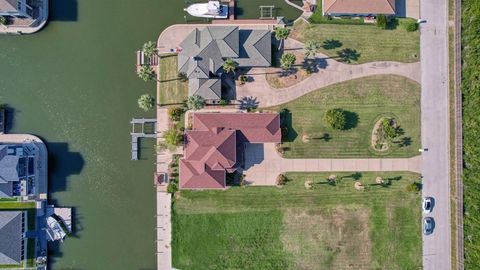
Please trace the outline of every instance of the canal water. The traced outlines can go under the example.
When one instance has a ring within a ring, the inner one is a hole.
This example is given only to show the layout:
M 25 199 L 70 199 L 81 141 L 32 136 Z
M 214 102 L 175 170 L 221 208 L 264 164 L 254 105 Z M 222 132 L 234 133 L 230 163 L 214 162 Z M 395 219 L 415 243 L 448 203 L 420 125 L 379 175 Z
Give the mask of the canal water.
M 163 29 L 172 24 L 185 22 L 183 10 L 185 2 L 181 0 L 51 0 L 50 21 L 43 31 L 33 35 L 23 36 L 0 36 L 0 102 L 9 104 L 9 133 L 32 133 L 44 139 L 49 150 L 50 190 L 50 202 L 75 209 L 75 233 L 63 243 L 53 249 L 50 255 L 51 269 L 155 269 L 155 201 L 153 185 L 154 160 L 153 141 L 141 141 L 142 153 L 139 161 L 130 161 L 130 121 L 132 117 L 151 117 L 153 113 L 143 113 L 138 109 L 136 101 L 139 95 L 146 93 L 155 94 L 154 82 L 145 83 L 135 76 L 135 52 L 145 41 L 155 40 Z M 283 0 L 275 0 L 273 4 L 284 5 Z M 242 0 L 251 6 L 255 0 Z

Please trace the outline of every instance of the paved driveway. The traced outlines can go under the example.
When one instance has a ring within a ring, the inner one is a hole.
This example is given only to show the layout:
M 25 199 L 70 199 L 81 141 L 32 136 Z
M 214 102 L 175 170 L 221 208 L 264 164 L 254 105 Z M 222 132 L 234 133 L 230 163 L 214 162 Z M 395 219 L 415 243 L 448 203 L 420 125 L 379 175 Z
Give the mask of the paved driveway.
M 421 169 L 421 160 L 420 156 L 409 158 L 386 158 L 382 159 L 376 158 L 354 159 L 286 159 L 279 156 L 273 143 L 268 143 L 264 144 L 247 144 L 245 152 L 245 170 L 243 171 L 247 183 L 251 185 L 275 185 L 277 176 L 282 173 L 287 172 L 339 172 L 343 171 L 350 172 L 383 171 L 408 171 L 420 173 Z
M 277 89 L 270 86 L 266 80 L 265 72 L 265 68 L 254 68 L 249 71 L 248 75 L 253 78 L 253 82 L 249 82 L 242 86 L 237 88 L 237 96 L 239 99 L 250 98 L 254 98 L 260 107 L 264 107 L 273 106 L 285 103 L 318 89 L 337 83 L 358 78 L 375 75 L 390 74 L 403 76 L 408 78 L 417 82 L 421 82 L 420 63 L 403 63 L 387 61 L 374 62 L 358 65 L 353 65 L 341 63 L 322 54 L 317 54 L 317 59 L 319 71 L 299 83 L 289 87 Z M 297 50 L 302 51 L 304 45 L 298 41 L 288 38 L 284 46 L 290 50 Z
M 425 270 L 451 269 L 451 241 L 449 167 L 449 127 L 448 58 L 448 27 L 447 0 L 421 0 L 421 17 L 428 22 L 421 25 L 421 53 L 422 73 L 421 122 L 422 145 L 430 150 L 422 154 L 423 162 L 423 196 L 430 196 L 435 198 L 435 206 L 431 215 L 435 220 L 435 228 L 433 234 L 423 237 L 423 266 Z

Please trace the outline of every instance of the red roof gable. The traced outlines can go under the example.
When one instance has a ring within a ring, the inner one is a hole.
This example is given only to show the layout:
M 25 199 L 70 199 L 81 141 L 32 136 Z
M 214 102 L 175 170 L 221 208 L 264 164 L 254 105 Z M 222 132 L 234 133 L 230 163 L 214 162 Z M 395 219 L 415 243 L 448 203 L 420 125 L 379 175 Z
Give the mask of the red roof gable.
M 184 157 L 180 162 L 180 188 L 194 189 L 199 188 L 224 188 L 226 171 L 231 172 L 235 171 L 237 163 L 237 148 L 238 142 L 250 142 L 254 143 L 277 142 L 281 141 L 280 121 L 278 113 L 195 113 L 193 117 L 193 130 L 186 131 L 186 140 L 184 150 Z

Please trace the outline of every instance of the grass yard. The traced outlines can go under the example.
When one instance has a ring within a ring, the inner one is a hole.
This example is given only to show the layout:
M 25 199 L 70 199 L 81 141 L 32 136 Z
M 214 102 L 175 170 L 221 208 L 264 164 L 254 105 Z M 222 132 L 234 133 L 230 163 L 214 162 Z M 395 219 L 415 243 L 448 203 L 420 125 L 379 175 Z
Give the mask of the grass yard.
M 420 61 L 419 53 L 420 46 L 419 31 L 413 32 L 408 32 L 401 27 L 389 30 L 384 30 L 374 25 L 353 25 L 331 24 L 308 24 L 303 22 L 295 23 L 291 37 L 305 43 L 310 40 L 314 40 L 319 42 L 324 45 L 320 51 L 330 57 L 338 57 L 338 54 L 341 50 L 348 49 L 357 51 L 349 54 L 357 57 L 350 57 L 351 63 L 358 64 L 376 61 L 386 61 L 415 62 Z
M 417 155 L 420 144 L 420 87 L 417 83 L 403 77 L 390 75 L 381 75 L 363 78 L 340 83 L 317 90 L 290 102 L 276 107 L 268 108 L 278 111 L 287 108 L 290 112 L 287 119 L 289 131 L 284 141 L 284 158 L 337 158 L 386 156 L 393 157 L 409 157 Z M 384 152 L 374 151 L 371 141 L 372 130 L 377 120 L 383 116 L 391 116 L 398 120 L 400 126 L 406 133 L 394 140 L 389 150 Z M 346 125 L 351 127 L 346 130 L 335 130 L 326 125 L 323 120 L 325 111 L 332 108 L 341 108 L 348 112 L 349 118 Z M 305 135 L 309 137 L 308 141 L 302 140 Z
M 421 269 L 421 227 L 420 194 L 406 192 L 406 186 L 419 178 L 418 174 L 409 173 L 373 173 L 336 173 L 338 181 L 336 185 L 329 185 L 326 180 L 330 173 L 287 173 L 289 181 L 283 188 L 271 187 L 233 187 L 225 191 L 182 191 L 177 193 L 173 208 L 173 266 L 180 269 L 392 269 Z M 390 180 L 390 185 L 383 187 L 374 183 L 377 175 Z M 354 181 L 361 181 L 367 188 L 362 191 L 354 190 Z M 305 181 L 313 181 L 313 189 L 305 189 Z
M 179 79 L 178 75 L 177 66 L 177 57 L 176 53 L 171 55 L 167 55 L 160 58 L 160 73 L 159 96 L 159 102 L 161 105 L 178 104 L 182 102 L 187 99 L 188 95 L 188 82 L 183 82 Z
M 35 202 L 27 202 L 9 201 L 0 201 L 0 210 L 6 210 L 25 209 L 30 209 L 35 208 Z

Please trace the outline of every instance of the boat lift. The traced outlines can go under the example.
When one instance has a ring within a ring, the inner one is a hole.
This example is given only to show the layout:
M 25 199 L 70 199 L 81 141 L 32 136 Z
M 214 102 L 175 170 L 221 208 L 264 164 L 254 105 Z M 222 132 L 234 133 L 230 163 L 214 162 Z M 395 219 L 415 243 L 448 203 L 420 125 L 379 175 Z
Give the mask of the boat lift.
M 131 139 L 131 159 L 134 160 L 138 160 L 138 142 L 139 138 L 156 138 L 157 136 L 157 120 L 153 118 L 154 119 L 148 119 L 144 118 L 138 119 L 133 118 L 131 122 L 132 126 Z M 146 133 L 145 130 L 145 124 L 153 124 L 154 129 L 152 133 Z M 136 125 L 141 125 L 141 132 L 137 132 L 135 129 Z

